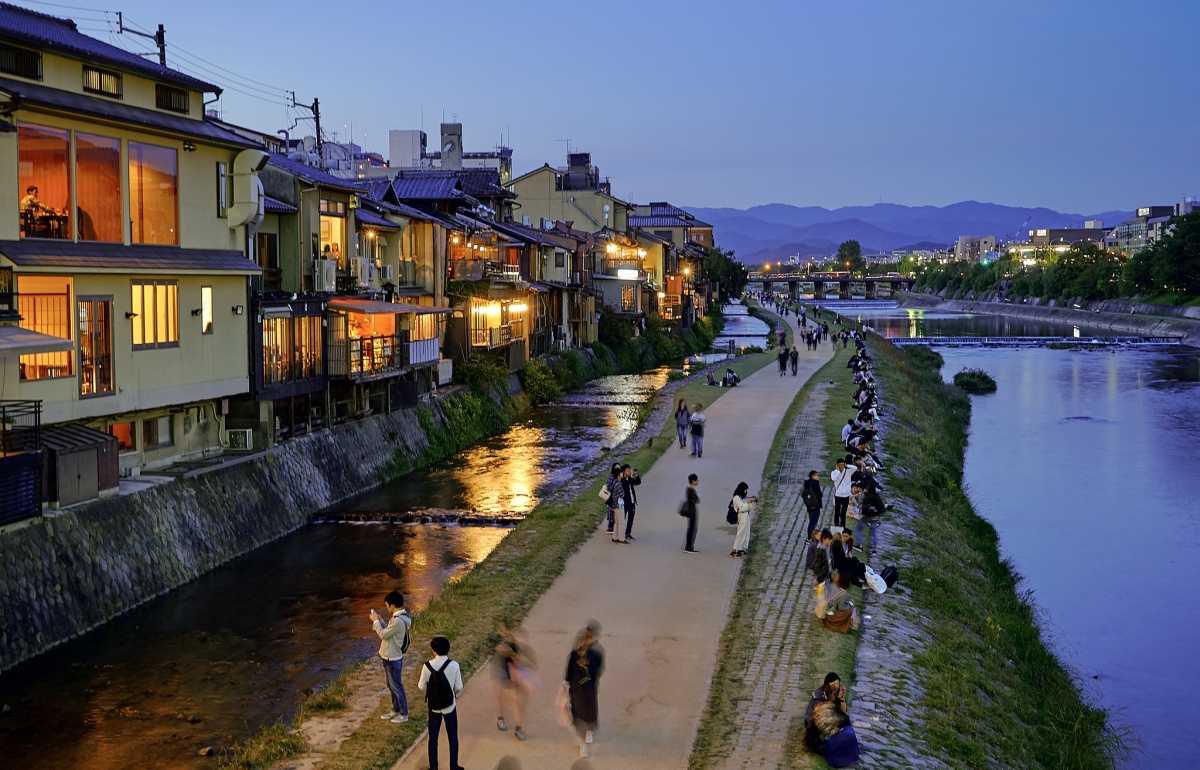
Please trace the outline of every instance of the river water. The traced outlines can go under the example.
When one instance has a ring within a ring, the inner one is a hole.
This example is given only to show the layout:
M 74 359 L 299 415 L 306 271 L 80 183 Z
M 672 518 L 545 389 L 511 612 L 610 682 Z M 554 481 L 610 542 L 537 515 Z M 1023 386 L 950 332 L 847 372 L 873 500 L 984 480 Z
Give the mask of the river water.
M 1078 675 L 1087 694 L 1115 713 L 1114 721 L 1131 729 L 1144 744 L 1142 754 L 1128 767 L 1195 768 L 1195 725 L 1200 723 L 1200 659 L 1196 654 L 1200 596 L 1193 588 L 1200 563 L 1200 452 L 1200 426 L 1194 411 L 1200 400 L 1200 351 L 1188 348 L 1063 350 L 1036 348 L 941 348 L 946 380 L 964 368 L 983 368 L 998 381 L 996 394 L 974 397 L 964 479 L 976 508 L 999 532 L 1002 551 L 1032 590 L 1048 638 L 1060 656 Z M 863 319 L 888 336 L 1072 336 L 1072 326 L 983 316 L 965 317 L 898 310 L 875 313 Z
M 408 608 L 420 611 L 449 582 L 462 578 L 508 534 L 509 528 L 379 524 L 318 524 L 305 527 L 0 676 L 0 702 L 12 709 L 0 718 L 0 766 L 27 770 L 73 768 L 96 770 L 212 768 L 214 760 L 197 756 L 198 749 L 212 745 L 218 753 L 279 719 L 290 720 L 307 692 L 328 683 L 345 664 L 370 657 L 379 645 L 367 619 L 371 608 L 383 610 L 382 597 L 389 589 L 404 592 Z M 605 448 L 617 445 L 636 428 L 635 406 L 666 383 L 666 369 L 644 375 L 607 377 L 595 381 L 560 404 L 532 410 L 505 434 L 481 443 L 428 472 L 411 474 L 336 507 L 337 512 L 399 512 L 435 508 L 522 515 Z

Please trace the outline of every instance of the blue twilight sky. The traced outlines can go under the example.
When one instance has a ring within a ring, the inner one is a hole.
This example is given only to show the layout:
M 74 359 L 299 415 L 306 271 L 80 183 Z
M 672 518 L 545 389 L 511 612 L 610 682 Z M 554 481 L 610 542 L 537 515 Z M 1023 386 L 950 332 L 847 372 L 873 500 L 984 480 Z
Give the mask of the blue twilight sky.
M 294 115 L 275 94 L 292 89 L 303 103 L 320 97 L 323 128 L 354 140 L 386 156 L 388 129 L 425 128 L 433 150 L 442 117 L 462 121 L 466 151 L 491 149 L 504 138 L 514 149 L 515 172 L 565 163 L 565 138 L 574 150 L 589 151 L 618 196 L 636 201 L 669 200 L 681 205 L 746 207 L 772 202 L 831 207 L 880 202 L 941 205 L 967 199 L 1014 205 L 1044 206 L 1076 214 L 1176 202 L 1185 194 L 1200 196 L 1200 66 L 1194 42 L 1200 23 L 1199 0 L 733 0 L 568 2 L 545 0 L 430 2 L 312 2 L 112 0 L 112 9 L 148 29 L 165 24 L 170 64 L 228 88 L 219 106 L 230 121 L 272 131 L 290 126 Z M 140 48 L 149 42 L 104 32 L 116 15 L 61 6 L 104 8 L 106 0 L 12 1 L 44 12 L 74 17 L 88 34 Z M 264 88 L 271 94 L 265 102 L 234 91 Z M 212 64 L 256 82 L 230 77 Z

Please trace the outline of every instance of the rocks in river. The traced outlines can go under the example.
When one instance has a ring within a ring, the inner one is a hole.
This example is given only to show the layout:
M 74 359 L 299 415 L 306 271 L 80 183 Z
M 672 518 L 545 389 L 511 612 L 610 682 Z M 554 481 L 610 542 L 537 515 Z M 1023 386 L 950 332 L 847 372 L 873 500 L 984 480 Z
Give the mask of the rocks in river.
M 215 751 L 212 746 L 209 746 L 199 749 L 198 754 L 199 756 L 210 757 L 214 755 Z

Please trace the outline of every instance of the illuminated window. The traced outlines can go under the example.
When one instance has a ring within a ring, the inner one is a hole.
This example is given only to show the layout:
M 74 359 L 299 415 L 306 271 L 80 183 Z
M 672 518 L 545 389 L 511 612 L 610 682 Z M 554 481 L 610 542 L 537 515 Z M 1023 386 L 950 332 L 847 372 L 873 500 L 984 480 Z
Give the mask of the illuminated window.
M 219 217 L 226 217 L 228 206 L 228 194 L 229 184 L 228 165 L 224 162 L 217 162 L 216 169 L 217 213 Z
M 111 424 L 108 429 L 109 434 L 117 438 L 119 452 L 124 453 L 136 451 L 136 447 L 134 441 L 134 433 L 133 424 L 129 422 Z
M 135 316 L 131 318 L 134 350 L 140 350 L 178 346 L 178 284 L 173 280 L 133 281 L 132 286 L 132 312 Z
M 20 276 L 18 309 L 21 316 L 20 327 L 68 340 L 72 340 L 71 315 L 70 311 L 72 286 L 70 277 L 42 276 Z M 74 372 L 74 354 L 70 351 L 19 356 L 20 380 L 34 380 L 72 376 Z
M 120 149 L 119 139 L 76 132 L 75 140 L 75 166 L 77 199 L 78 239 L 84 241 L 119 242 L 123 240 Z
M 69 132 L 63 129 L 20 123 L 18 127 L 18 173 L 20 197 L 19 213 L 22 237 L 69 239 L 72 233 L 69 165 Z
M 346 203 L 342 201 L 335 201 L 321 198 L 319 205 L 321 211 L 319 216 L 321 258 L 336 261 L 339 269 L 346 269 L 345 253 L 346 243 Z
M 86 92 L 122 98 L 122 77 L 120 73 L 100 69 L 84 65 L 83 70 L 83 83 L 82 88 Z
M 212 287 L 205 286 L 201 288 L 201 312 L 202 334 L 211 334 L 213 331 L 213 298 Z
M 291 318 L 268 318 L 263 320 L 263 385 L 273 385 L 305 378 L 321 376 L 323 372 L 322 319 L 318 316 Z
M 128 145 L 129 162 L 131 239 L 133 243 L 178 245 L 178 208 L 177 153 L 174 149 L 130 141 Z
M 626 283 L 621 285 L 621 309 L 625 312 L 636 312 L 636 286 Z
M 79 333 L 79 350 L 80 396 L 109 395 L 114 391 L 112 361 L 112 297 L 80 297 L 77 302 Z

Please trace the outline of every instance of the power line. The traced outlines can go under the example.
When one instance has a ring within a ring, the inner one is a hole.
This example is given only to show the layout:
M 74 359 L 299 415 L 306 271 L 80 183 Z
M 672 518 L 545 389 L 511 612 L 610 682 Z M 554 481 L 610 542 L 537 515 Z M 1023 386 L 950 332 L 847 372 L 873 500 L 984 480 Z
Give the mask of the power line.
M 42 0 L 22 0 L 30 5 L 36 5 L 83 11 L 105 13 L 114 13 L 116 12 L 101 9 L 77 6 L 50 2 L 45 2 Z
M 176 45 L 171 48 L 179 58 L 182 58 L 193 67 L 206 72 L 218 78 L 227 79 L 227 76 L 205 66 L 204 60 L 189 55 L 181 56 L 183 52 Z M 236 83 L 249 90 L 257 91 L 264 94 L 274 96 L 285 93 L 287 89 L 277 88 L 260 88 L 256 86 L 243 83 Z

